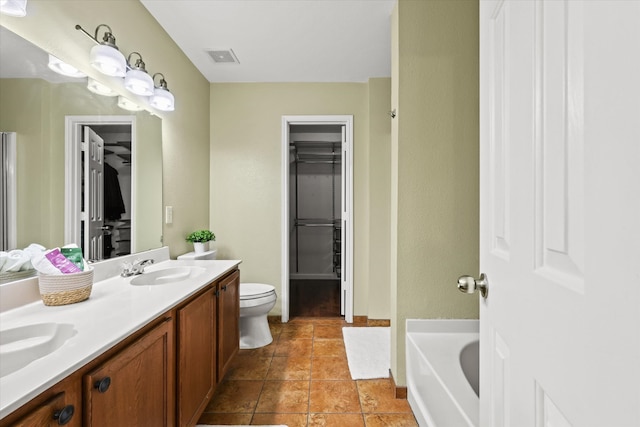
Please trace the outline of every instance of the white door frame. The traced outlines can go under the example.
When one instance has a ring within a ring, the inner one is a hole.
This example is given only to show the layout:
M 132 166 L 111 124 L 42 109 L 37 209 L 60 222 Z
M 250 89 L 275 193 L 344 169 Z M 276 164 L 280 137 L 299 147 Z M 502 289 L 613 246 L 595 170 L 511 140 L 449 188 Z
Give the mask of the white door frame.
M 346 230 L 344 242 L 345 251 L 342 255 L 343 268 L 341 273 L 342 297 L 345 309 L 345 322 L 353 323 L 353 170 L 353 115 L 330 115 L 302 116 L 282 116 L 282 157 L 281 224 L 281 286 L 282 322 L 289 322 L 289 231 L 289 130 L 291 125 L 331 124 L 345 126 L 346 132 L 346 143 L 343 149 L 343 167 L 345 171 L 342 177 L 344 191 L 343 220 L 346 225 Z
M 7 248 L 1 248 L 4 250 L 15 249 L 17 245 L 17 155 L 16 132 L 0 132 L 2 136 L 3 140 L 5 156 L 3 159 L 4 163 L 2 166 L 5 180 L 6 198 L 6 207 L 3 213 L 4 219 L 2 227 L 6 226 L 4 238 L 7 244 Z
M 121 116 L 115 115 L 113 116 L 65 116 L 65 203 L 64 240 L 65 244 L 74 243 L 81 247 L 80 237 L 81 205 L 82 192 L 80 183 L 82 175 L 81 159 L 82 125 L 129 125 L 131 129 L 131 164 L 135 165 L 136 151 L 136 116 Z M 131 181 L 131 211 L 136 212 L 136 174 L 132 172 Z M 135 230 L 136 224 L 132 220 L 131 227 L 131 251 L 135 249 Z

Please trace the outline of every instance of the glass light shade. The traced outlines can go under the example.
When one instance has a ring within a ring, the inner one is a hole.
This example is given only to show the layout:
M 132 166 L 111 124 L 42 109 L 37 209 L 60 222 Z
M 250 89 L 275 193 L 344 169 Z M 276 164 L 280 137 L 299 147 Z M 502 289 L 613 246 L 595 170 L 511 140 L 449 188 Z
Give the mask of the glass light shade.
M 150 99 L 150 104 L 155 108 L 162 111 L 174 111 L 175 107 L 175 102 L 174 95 L 166 89 L 160 87 L 154 89 L 154 93 Z
M 87 87 L 90 91 L 99 95 L 112 97 L 119 95 L 109 87 L 89 77 Z
M 83 78 L 87 75 L 80 71 L 76 68 L 62 61 L 58 58 L 50 54 L 49 53 L 49 58 L 48 67 L 55 72 L 62 75 L 70 77 L 79 78 Z
M 16 17 L 22 17 L 26 16 L 26 8 L 27 0 L 0 0 L 0 13 Z
M 149 96 L 153 95 L 154 91 L 154 85 L 152 77 L 147 73 L 141 70 L 131 69 L 126 74 L 124 82 L 124 85 L 126 89 L 135 94 L 142 96 Z
M 118 50 L 109 46 L 100 44 L 92 47 L 90 54 L 90 62 L 92 66 L 102 73 L 106 75 L 120 77 L 124 77 L 126 73 L 126 60 L 123 54 Z
M 125 109 L 129 111 L 139 111 L 143 110 L 143 108 L 137 104 L 130 100 L 124 97 L 120 96 L 118 98 L 118 107 Z

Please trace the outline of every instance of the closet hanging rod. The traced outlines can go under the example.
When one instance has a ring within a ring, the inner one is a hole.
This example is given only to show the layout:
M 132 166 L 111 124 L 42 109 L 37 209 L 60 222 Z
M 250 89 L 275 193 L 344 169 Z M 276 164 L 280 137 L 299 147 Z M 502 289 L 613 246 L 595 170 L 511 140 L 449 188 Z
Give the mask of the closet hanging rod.
M 299 162 L 297 163 L 314 164 L 341 164 L 340 160 L 301 160 L 299 159 L 295 161 Z
M 299 219 L 295 221 L 294 226 L 299 227 L 340 227 L 340 220 L 330 219 Z

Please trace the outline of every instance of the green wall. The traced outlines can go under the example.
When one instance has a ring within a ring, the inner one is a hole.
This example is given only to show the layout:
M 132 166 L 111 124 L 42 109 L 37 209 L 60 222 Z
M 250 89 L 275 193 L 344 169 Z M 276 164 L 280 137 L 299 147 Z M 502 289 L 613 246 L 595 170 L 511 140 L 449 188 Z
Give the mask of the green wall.
M 94 43 L 74 28 L 78 23 L 91 34 L 100 23 L 111 26 L 119 48 L 126 55 L 134 51 L 141 53 L 149 71 L 163 73 L 176 100 L 176 110 L 172 112 L 156 112 L 162 121 L 163 177 L 163 203 L 174 207 L 173 224 L 163 224 L 164 244 L 169 246 L 173 257 L 192 250 L 184 238 L 188 232 L 209 226 L 209 83 L 195 67 L 138 0 L 121 0 L 117 1 L 101 0 L 30 0 L 28 4 L 28 15 L 21 19 L 0 14 L 0 24 L 66 62 L 73 64 L 92 77 L 120 88 L 122 94 L 134 99 L 132 95 L 124 90 L 119 79 L 105 77 L 88 65 L 89 52 Z
M 399 0 L 393 19 L 392 103 L 398 114 L 394 122 L 392 136 L 392 247 L 393 255 L 391 276 L 392 324 L 392 371 L 397 384 L 405 384 L 405 321 L 409 318 L 478 318 L 478 299 L 461 294 L 456 287 L 457 277 L 463 274 L 476 274 L 479 268 L 478 187 L 479 176 L 478 61 L 478 0 Z
M 375 140 L 377 145 L 389 145 L 389 136 L 390 118 L 386 113 L 388 107 L 389 79 L 373 79 L 368 83 L 221 83 L 211 85 L 211 224 L 216 235 L 219 254 L 222 258 L 242 258 L 243 281 L 257 281 L 274 285 L 281 296 L 281 231 L 282 115 L 354 115 L 354 314 L 389 319 L 388 290 L 388 276 L 370 280 L 370 245 L 369 240 L 371 177 L 370 139 Z M 390 209 L 377 199 L 374 211 Z M 388 246 L 376 250 L 387 255 L 381 257 L 388 263 Z M 281 314 L 281 300 L 271 313 Z M 376 224 L 385 219 L 382 213 Z M 371 286 L 376 290 L 373 300 Z M 382 186 L 381 192 L 388 191 Z

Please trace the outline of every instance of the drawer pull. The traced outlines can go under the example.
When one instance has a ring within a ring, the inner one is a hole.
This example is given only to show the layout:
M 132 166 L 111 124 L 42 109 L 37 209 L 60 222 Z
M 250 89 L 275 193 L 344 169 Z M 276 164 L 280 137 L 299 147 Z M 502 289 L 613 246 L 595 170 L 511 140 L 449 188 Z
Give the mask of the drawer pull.
M 97 389 L 100 393 L 104 393 L 109 389 L 111 381 L 110 377 L 106 377 L 96 382 L 95 381 L 94 388 Z
M 53 415 L 54 420 L 57 420 L 58 425 L 64 425 L 70 422 L 74 414 L 74 405 L 68 405 L 58 411 L 55 411 Z

